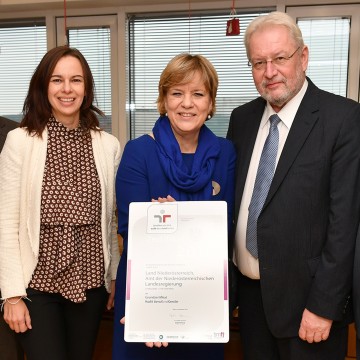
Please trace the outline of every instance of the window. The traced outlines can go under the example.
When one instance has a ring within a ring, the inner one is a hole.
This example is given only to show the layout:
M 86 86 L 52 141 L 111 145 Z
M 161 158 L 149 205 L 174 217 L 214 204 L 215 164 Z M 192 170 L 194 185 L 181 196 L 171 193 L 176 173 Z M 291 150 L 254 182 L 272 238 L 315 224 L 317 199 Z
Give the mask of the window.
M 100 127 L 106 131 L 115 135 L 120 139 L 119 122 L 118 80 L 118 69 L 119 63 L 117 55 L 118 51 L 117 22 L 117 17 L 113 15 L 107 15 L 105 16 L 89 16 L 71 17 L 67 18 L 66 36 L 65 35 L 65 25 L 63 17 L 56 18 L 57 36 L 57 44 L 61 46 L 67 36 L 70 46 L 79 49 L 86 59 L 91 69 L 95 84 L 95 105 L 105 113 L 105 117 L 99 117 Z
M 25 98 L 27 94 L 29 83 L 32 75 L 36 67 L 46 52 L 47 48 L 46 32 L 45 21 L 41 19 L 15 22 L 0 21 L 0 77 L 1 81 L 0 92 L 0 115 L 18 121 L 22 120 L 22 111 Z
M 350 30 L 350 17 L 337 17 L 339 18 L 299 19 L 298 24 L 303 34 L 304 42 L 309 48 L 309 61 L 307 74 L 314 83 L 319 87 L 324 90 L 343 96 L 347 95 L 348 61 Z
M 240 24 L 240 36 L 226 36 L 226 23 L 229 18 L 229 14 L 198 15 L 192 14 L 191 18 L 184 15 L 165 16 L 145 15 L 129 15 L 128 19 L 129 47 L 129 76 L 128 111 L 130 115 L 130 124 L 131 138 L 135 138 L 146 133 L 150 132 L 159 115 L 156 106 L 158 82 L 162 71 L 170 59 L 179 53 L 186 52 L 203 55 L 209 59 L 215 67 L 219 76 L 219 86 L 217 96 L 217 111 L 215 115 L 207 124 L 218 136 L 226 136 L 231 110 L 257 97 L 258 93 L 253 83 L 251 70 L 247 65 L 248 60 L 243 42 L 243 36 L 246 28 L 252 19 L 269 11 L 262 12 L 239 14 Z
M 112 132 L 111 109 L 111 83 L 110 60 L 110 31 L 109 27 L 100 27 L 102 28 L 78 29 L 71 29 L 68 31 L 69 41 L 69 45 L 80 50 L 86 59 L 93 75 L 95 86 L 95 100 L 94 105 L 104 112 L 106 116 L 99 118 L 101 128 L 110 133 Z
M 315 84 L 321 88 L 340 95 L 359 101 L 360 52 L 359 42 L 360 22 L 360 4 L 355 4 L 344 5 L 308 6 L 287 7 L 287 12 L 298 22 L 299 26 L 302 31 L 305 43 L 309 46 L 309 64 L 307 74 Z

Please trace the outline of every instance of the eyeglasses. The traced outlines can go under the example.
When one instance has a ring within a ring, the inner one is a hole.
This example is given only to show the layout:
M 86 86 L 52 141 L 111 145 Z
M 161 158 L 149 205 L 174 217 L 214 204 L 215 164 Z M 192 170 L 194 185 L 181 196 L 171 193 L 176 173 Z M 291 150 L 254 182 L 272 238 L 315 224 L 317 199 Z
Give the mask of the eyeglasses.
M 275 66 L 280 66 L 285 65 L 287 61 L 291 59 L 294 55 L 300 48 L 300 45 L 292 54 L 287 57 L 285 56 L 279 56 L 272 59 L 266 60 L 267 59 L 257 60 L 254 61 L 250 60 L 248 62 L 248 66 L 249 66 L 256 70 L 262 70 L 266 67 L 268 62 L 270 62 Z

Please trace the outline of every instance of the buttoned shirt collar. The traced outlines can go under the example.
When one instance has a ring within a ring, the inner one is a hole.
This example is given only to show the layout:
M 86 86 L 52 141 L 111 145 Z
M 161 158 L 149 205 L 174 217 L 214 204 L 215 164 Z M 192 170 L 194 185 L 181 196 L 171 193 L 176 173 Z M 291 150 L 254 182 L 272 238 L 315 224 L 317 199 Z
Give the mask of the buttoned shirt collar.
M 308 86 L 307 80 L 305 79 L 303 86 L 297 94 L 277 113 L 280 118 L 282 123 L 289 129 L 291 128 L 293 121 L 298 110 L 301 102 L 304 96 Z M 262 128 L 266 125 L 269 120 L 269 117 L 275 113 L 275 112 L 268 101 L 261 121 L 260 127 Z

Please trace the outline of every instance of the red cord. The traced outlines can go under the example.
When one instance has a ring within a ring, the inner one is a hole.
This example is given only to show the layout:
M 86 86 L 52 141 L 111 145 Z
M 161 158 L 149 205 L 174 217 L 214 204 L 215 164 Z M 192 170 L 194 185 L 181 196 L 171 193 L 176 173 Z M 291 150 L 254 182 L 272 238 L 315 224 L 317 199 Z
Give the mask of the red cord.
M 66 0 L 64 0 L 64 30 L 66 42 L 66 45 L 68 45 L 67 29 L 67 22 L 66 7 Z
M 191 33 L 190 35 L 191 29 L 190 23 L 191 21 L 191 0 L 189 0 L 188 3 L 188 8 L 189 24 L 189 54 L 191 51 Z

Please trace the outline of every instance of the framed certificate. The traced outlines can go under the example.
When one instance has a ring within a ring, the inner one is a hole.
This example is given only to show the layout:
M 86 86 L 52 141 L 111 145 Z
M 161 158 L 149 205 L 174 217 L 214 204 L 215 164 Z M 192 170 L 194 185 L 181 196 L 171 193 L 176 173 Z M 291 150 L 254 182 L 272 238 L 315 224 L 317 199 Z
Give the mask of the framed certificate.
M 131 203 L 129 210 L 128 256 L 126 292 L 125 329 L 125 342 L 151 342 L 155 341 L 172 342 L 229 342 L 228 271 L 227 203 L 223 201 L 182 201 L 178 202 L 155 203 L 151 202 Z

